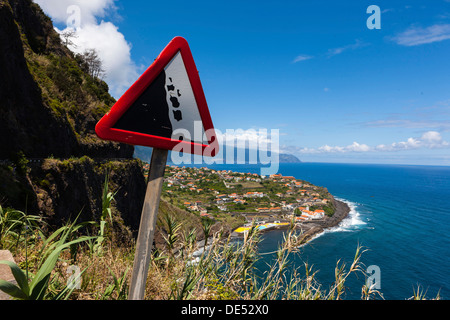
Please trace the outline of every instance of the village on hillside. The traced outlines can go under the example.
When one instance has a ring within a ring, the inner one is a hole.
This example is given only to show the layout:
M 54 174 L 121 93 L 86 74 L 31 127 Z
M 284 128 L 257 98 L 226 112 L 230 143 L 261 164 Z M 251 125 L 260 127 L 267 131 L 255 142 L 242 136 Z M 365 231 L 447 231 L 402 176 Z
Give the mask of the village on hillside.
M 276 174 L 265 177 L 254 173 L 233 172 L 229 170 L 223 170 L 219 171 L 204 167 L 200 168 L 192 167 L 180 167 L 171 165 L 166 167 L 162 196 L 173 205 L 203 217 L 230 223 L 234 229 L 254 222 L 261 224 L 287 222 L 293 219 L 298 223 L 321 220 L 327 215 L 332 216 L 335 210 L 331 195 L 326 188 L 316 186 L 293 177 Z M 144 173 L 148 172 L 149 164 L 144 164 Z

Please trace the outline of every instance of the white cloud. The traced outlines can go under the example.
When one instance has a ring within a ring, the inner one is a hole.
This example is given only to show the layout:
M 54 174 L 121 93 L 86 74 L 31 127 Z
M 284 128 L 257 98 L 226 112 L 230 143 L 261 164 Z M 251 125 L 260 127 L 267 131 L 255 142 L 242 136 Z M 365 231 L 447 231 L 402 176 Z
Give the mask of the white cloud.
M 344 147 L 340 146 L 329 146 L 327 145 L 320 147 L 317 149 L 318 153 L 335 153 L 356 152 L 365 152 L 370 151 L 370 147 L 365 144 L 360 144 L 357 142 L 353 142 L 352 144 Z
M 332 152 L 332 153 L 339 152 L 345 152 L 344 149 L 344 147 L 336 146 L 330 147 L 332 146 L 324 145 L 326 146 L 319 147 L 318 150 L 319 152 L 323 152 L 327 153 Z
M 417 27 L 413 26 L 401 33 L 391 38 L 395 42 L 400 45 L 407 46 L 414 46 L 436 42 L 445 40 L 450 39 L 450 24 L 437 24 L 425 28 Z
M 258 131 L 254 129 L 249 129 L 245 130 L 241 129 L 228 129 L 223 133 L 218 129 L 216 129 L 216 134 L 219 142 L 221 142 L 225 145 L 240 145 L 245 146 L 247 143 L 250 148 L 255 148 L 262 145 L 270 145 L 274 143 L 274 139 L 278 139 L 279 135 L 279 129 L 266 130 L 268 129 L 259 129 Z
M 296 57 L 293 61 L 293 63 L 295 63 L 311 59 L 314 57 L 307 55 L 300 55 Z
M 72 51 L 80 53 L 89 48 L 95 48 L 97 51 L 106 71 L 105 81 L 109 84 L 111 93 L 116 96 L 119 95 L 127 89 L 138 77 L 137 67 L 131 58 L 131 46 L 126 40 L 123 34 L 119 32 L 117 27 L 110 22 L 103 21 L 99 24 L 90 24 L 77 29 L 77 38 L 71 40 L 75 43 L 76 47 L 71 47 Z
M 365 152 L 375 152 L 377 151 L 386 152 L 418 149 L 422 148 L 427 149 L 450 148 L 450 143 L 444 140 L 439 132 L 435 131 L 426 131 L 421 137 L 415 138 L 409 138 L 405 141 L 395 142 L 387 145 L 381 144 L 374 147 L 371 147 L 365 144 L 361 144 L 357 142 L 353 142 L 351 145 L 345 146 L 333 146 L 325 145 L 318 148 L 306 148 L 282 147 L 283 150 L 294 150 L 299 153 L 304 154 L 333 153 Z
M 34 2 L 38 3 L 45 12 L 57 23 L 66 23 L 73 12 L 71 8 L 76 5 L 80 10 L 80 20 L 81 26 L 91 24 L 95 24 L 98 18 L 103 18 L 109 10 L 115 9 L 114 2 L 116 0 L 34 0 Z
M 446 148 L 450 147 L 449 143 L 443 139 L 440 133 L 435 131 L 428 131 L 423 134 L 420 138 L 410 138 L 403 142 L 393 143 L 387 146 L 381 145 L 377 146 L 375 150 L 382 151 L 390 151 L 405 150 L 423 148 L 433 149 L 438 148 Z
M 344 46 L 336 48 L 328 49 L 327 53 L 318 55 L 320 57 L 324 56 L 329 58 L 333 56 L 338 55 L 346 51 L 350 50 L 354 50 L 368 45 L 367 43 L 363 43 L 363 42 L 357 39 L 353 44 L 351 44 Z M 314 56 L 306 55 L 299 55 L 291 62 L 293 63 L 297 63 L 303 61 L 309 60 L 315 58 Z
M 356 142 L 353 142 L 353 144 L 349 146 L 346 147 L 347 150 L 353 152 L 366 152 L 371 150 L 371 149 L 368 145 L 364 144 L 360 144 Z
M 66 28 L 62 30 L 55 28 L 60 33 L 70 28 L 76 30 L 76 37 L 70 40 L 76 45 L 69 48 L 76 53 L 81 53 L 87 49 L 95 49 L 102 61 L 105 72 L 104 80 L 109 84 L 110 92 L 114 97 L 119 98 L 126 90 L 138 77 L 138 71 L 139 67 L 134 63 L 131 57 L 131 44 L 126 41 L 125 37 L 112 22 L 101 20 L 98 23 L 98 19 L 107 17 L 110 13 L 115 12 L 114 0 L 35 0 L 43 9 L 55 22 L 65 24 Z M 75 28 L 71 27 L 73 23 Z
M 389 145 L 386 145 L 382 144 L 375 147 L 375 150 L 380 151 L 391 151 L 408 150 L 420 148 L 421 144 L 421 141 L 417 139 L 413 138 L 408 138 L 407 141 L 395 142 Z
M 348 50 L 354 50 L 361 47 L 366 46 L 367 45 L 363 43 L 359 40 L 356 40 L 355 43 L 341 47 L 337 48 L 333 48 L 328 50 L 327 56 L 330 57 L 341 54 L 342 53 Z

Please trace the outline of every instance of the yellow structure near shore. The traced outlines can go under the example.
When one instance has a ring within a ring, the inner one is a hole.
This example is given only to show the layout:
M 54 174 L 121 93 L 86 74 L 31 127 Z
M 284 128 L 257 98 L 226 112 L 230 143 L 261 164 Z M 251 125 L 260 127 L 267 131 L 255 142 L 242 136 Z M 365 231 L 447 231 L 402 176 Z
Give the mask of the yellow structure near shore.
M 274 222 L 272 223 L 265 223 L 257 225 L 256 228 L 259 230 L 267 230 L 275 228 L 282 226 L 286 226 L 290 224 L 287 222 Z M 238 228 L 233 232 L 239 233 L 243 233 L 251 229 L 252 225 L 250 224 L 251 225 L 246 225 Z

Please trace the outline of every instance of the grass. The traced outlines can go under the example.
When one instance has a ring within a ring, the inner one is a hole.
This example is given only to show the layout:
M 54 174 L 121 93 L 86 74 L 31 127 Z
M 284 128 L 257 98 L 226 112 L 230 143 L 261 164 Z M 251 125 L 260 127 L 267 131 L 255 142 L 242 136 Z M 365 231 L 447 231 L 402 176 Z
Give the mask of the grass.
M 55 279 L 52 275 L 62 251 L 84 241 L 89 240 L 89 237 L 84 236 L 78 237 L 74 240 L 68 241 L 76 230 L 83 225 L 70 224 L 55 231 L 52 235 L 47 238 L 43 237 L 42 231 L 38 230 L 40 237 L 40 243 L 38 251 L 34 252 L 35 266 L 31 272 L 28 254 L 28 245 L 26 240 L 25 243 L 25 270 L 20 269 L 15 263 L 7 261 L 0 261 L 0 264 L 5 264 L 9 266 L 18 285 L 17 286 L 0 279 L 0 289 L 17 299 L 24 300 L 42 300 L 50 296 L 54 299 L 58 300 L 69 296 L 72 290 L 69 282 L 62 286 L 56 295 L 52 295 L 49 288 L 54 283 Z M 28 236 L 25 234 L 25 241 Z M 38 247 L 34 246 L 35 250 Z
M 285 234 L 284 240 L 274 254 L 274 258 L 263 273 L 255 266 L 262 257 L 258 250 L 262 237 L 254 224 L 243 241 L 236 241 L 226 236 L 222 229 L 212 234 L 209 221 L 204 221 L 202 229 L 205 236 L 211 235 L 206 249 L 199 255 L 193 255 L 197 248 L 197 231 L 180 228 L 182 222 L 169 213 L 163 216 L 166 246 L 161 250 L 155 250 L 150 265 L 144 299 L 153 300 L 273 300 L 277 299 L 298 300 L 336 300 L 345 299 L 346 283 L 351 274 L 365 274 L 361 258 L 366 250 L 358 245 L 353 259 L 349 264 L 339 260 L 334 271 L 334 283 L 325 289 L 316 279 L 317 272 L 308 264 L 295 267 L 291 264 L 294 257 L 301 254 L 300 247 L 302 236 L 294 228 L 293 222 Z M 115 243 L 113 225 L 104 223 L 109 232 L 98 232 L 99 222 L 71 223 L 52 232 L 46 232 L 42 221 L 22 213 L 14 213 L 16 218 L 11 218 L 12 209 L 1 209 L 3 219 L 1 226 L 10 226 L 1 230 L 16 230 L 2 233 L 3 241 L 13 253 L 16 263 L 0 262 L 8 265 L 16 279 L 17 286 L 0 280 L 0 289 L 18 299 L 127 300 L 135 247 L 134 240 L 130 238 L 128 243 Z M 361 299 L 367 300 L 383 297 L 378 290 L 362 285 Z M 106 185 L 104 189 L 104 214 L 102 221 L 110 220 L 108 207 L 114 200 Z M 427 299 L 426 292 L 420 286 L 414 291 L 412 299 Z M 74 283 L 73 268 L 79 271 L 80 281 Z M 93 243 L 100 245 L 102 250 L 93 250 Z M 103 236 L 101 243 L 97 240 Z

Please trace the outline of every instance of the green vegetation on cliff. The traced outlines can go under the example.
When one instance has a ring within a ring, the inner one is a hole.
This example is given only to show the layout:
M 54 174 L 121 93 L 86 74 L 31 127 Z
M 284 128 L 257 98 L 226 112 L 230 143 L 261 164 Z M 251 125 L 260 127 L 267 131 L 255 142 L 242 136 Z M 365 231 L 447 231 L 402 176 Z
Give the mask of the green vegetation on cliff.
M 111 107 L 115 101 L 108 92 L 108 86 L 104 81 L 90 75 L 86 68 L 86 64 L 81 55 L 76 56 L 62 42 L 59 35 L 54 29 L 51 21 L 42 11 L 38 5 L 29 0 L 0 0 L 0 71 L 2 78 L 0 85 L 0 145 L 0 159 L 8 159 L 21 151 L 29 158 L 45 158 L 51 155 L 64 158 L 87 155 L 93 158 L 105 157 L 116 158 L 131 158 L 134 151 L 132 146 L 103 141 L 95 136 L 95 124 Z
M 95 133 L 95 124 L 109 110 L 116 100 L 108 93 L 108 85 L 99 78 L 91 76 L 82 55 L 76 55 L 63 44 L 50 19 L 43 12 L 39 6 L 30 0 L 0 0 L 0 73 L 2 77 L 0 84 L 0 197 L 0 205 L 43 214 L 52 222 L 60 224 L 82 211 L 82 217 L 89 219 L 96 216 L 97 187 L 105 177 L 105 166 L 115 166 L 113 181 L 133 180 L 137 190 L 145 185 L 139 162 L 132 160 L 134 150 L 133 146 L 100 140 Z M 117 197 L 119 205 L 118 211 L 126 216 L 140 215 L 138 207 L 146 189 L 133 193 L 136 205 L 126 204 L 126 192 L 119 192 Z M 109 158 L 129 158 L 119 165 L 109 162 Z

